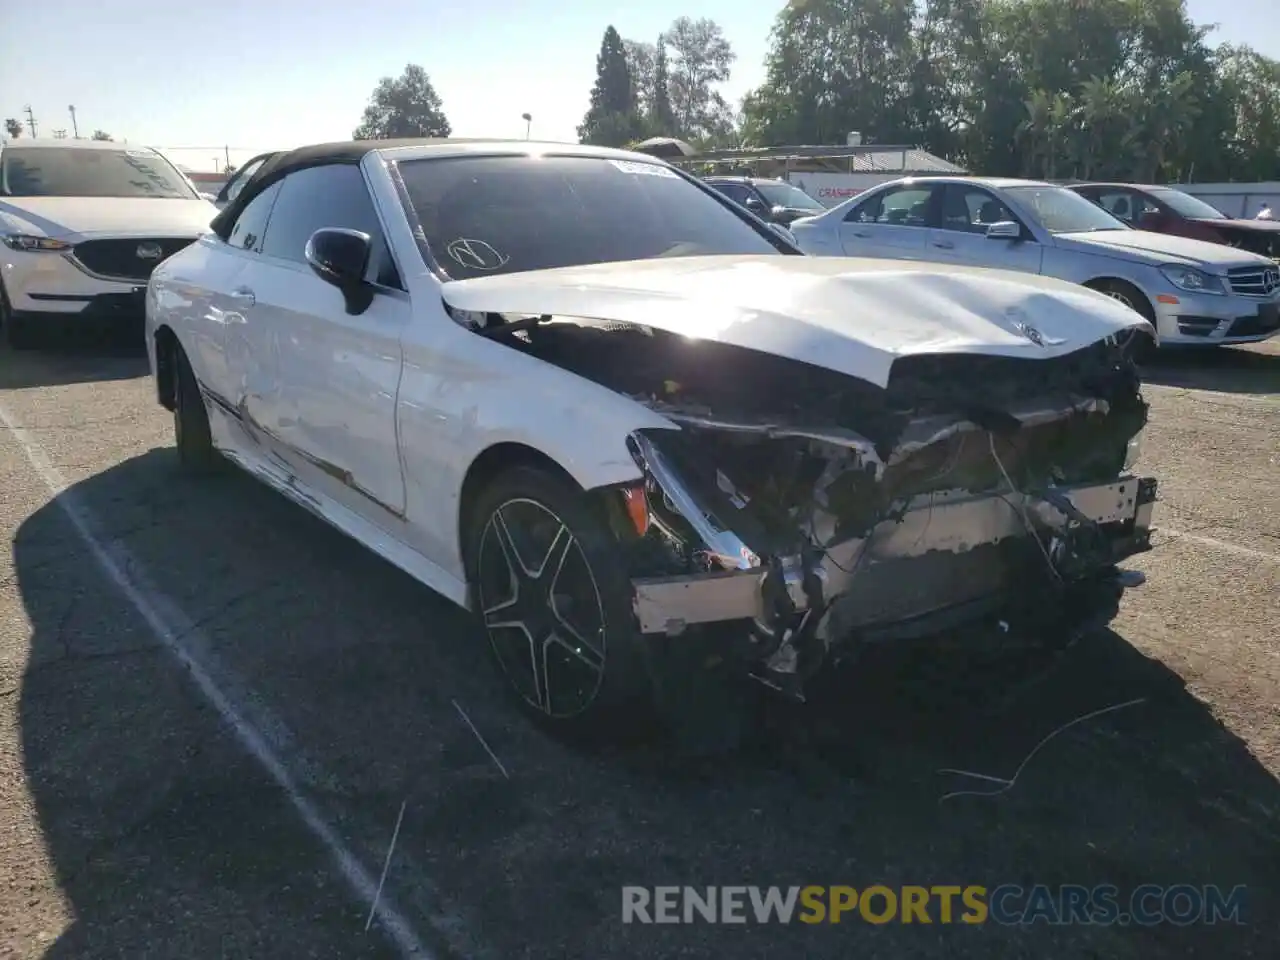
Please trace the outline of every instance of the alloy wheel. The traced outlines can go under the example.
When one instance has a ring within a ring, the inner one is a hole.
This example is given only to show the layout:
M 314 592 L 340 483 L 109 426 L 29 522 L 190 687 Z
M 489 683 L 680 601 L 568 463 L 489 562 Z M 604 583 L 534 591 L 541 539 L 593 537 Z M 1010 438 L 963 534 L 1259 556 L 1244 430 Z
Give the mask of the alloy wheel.
M 603 606 L 595 576 L 580 544 L 563 520 L 545 505 L 531 499 L 519 498 L 504 502 L 492 512 L 482 532 L 477 551 L 477 604 L 493 651 L 508 681 L 531 707 L 550 718 L 565 719 L 579 715 L 592 705 L 602 685 L 605 666 L 605 627 Z

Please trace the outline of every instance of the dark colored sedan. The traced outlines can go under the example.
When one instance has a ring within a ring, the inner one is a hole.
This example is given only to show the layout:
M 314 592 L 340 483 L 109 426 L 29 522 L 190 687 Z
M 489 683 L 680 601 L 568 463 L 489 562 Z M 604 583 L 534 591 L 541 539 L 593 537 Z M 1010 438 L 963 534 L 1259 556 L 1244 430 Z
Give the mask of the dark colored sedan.
M 1171 187 L 1105 183 L 1072 184 L 1071 189 L 1101 206 L 1118 219 L 1139 229 L 1229 245 L 1280 261 L 1280 221 L 1233 219 L 1202 200 Z
M 827 210 L 823 205 L 795 186 L 783 180 L 737 176 L 712 176 L 704 178 L 706 183 L 721 193 L 750 210 L 764 220 L 786 226 L 800 217 L 814 216 Z

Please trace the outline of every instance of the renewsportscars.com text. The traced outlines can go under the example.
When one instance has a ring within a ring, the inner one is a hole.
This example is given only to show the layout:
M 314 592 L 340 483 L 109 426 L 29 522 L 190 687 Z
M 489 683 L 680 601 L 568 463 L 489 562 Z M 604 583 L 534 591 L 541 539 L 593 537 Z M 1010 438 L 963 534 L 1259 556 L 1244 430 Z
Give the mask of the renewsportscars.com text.
M 1125 892 L 1112 885 L 1085 886 L 1064 884 L 1055 886 L 907 885 L 896 887 L 875 884 L 861 889 L 850 886 L 733 886 L 711 887 L 667 886 L 627 886 L 622 888 L 622 919 L 624 923 L 688 924 L 693 923 L 778 923 L 835 924 L 845 920 L 875 924 L 976 924 L 1025 925 L 1040 923 L 1052 925 L 1176 925 L 1243 923 L 1244 886 L 1226 890 L 1213 886 L 1143 884 Z

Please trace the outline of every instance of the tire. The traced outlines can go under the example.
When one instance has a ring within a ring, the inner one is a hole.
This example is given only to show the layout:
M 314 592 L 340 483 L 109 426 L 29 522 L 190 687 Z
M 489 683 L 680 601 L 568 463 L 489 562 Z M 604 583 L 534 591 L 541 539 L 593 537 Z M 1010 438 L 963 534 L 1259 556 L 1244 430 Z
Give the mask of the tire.
M 0 286 L 0 336 L 4 337 L 4 341 L 12 350 L 33 350 L 38 344 L 36 329 L 29 320 L 17 318 L 11 308 L 3 286 Z
M 180 346 L 174 346 L 174 359 L 176 379 L 173 413 L 175 440 L 180 465 L 185 472 L 195 475 L 211 474 L 221 463 L 221 458 L 213 445 L 207 409 L 188 358 Z
M 651 705 L 650 677 L 632 611 L 629 580 L 606 521 L 576 486 L 540 468 L 518 465 L 489 482 L 476 499 L 465 528 L 463 547 L 473 606 L 496 665 L 510 693 L 535 720 L 559 734 L 592 739 L 616 737 Z
M 1087 285 L 1091 288 L 1129 307 L 1146 319 L 1158 333 L 1157 323 L 1155 313 L 1148 298 L 1136 287 L 1126 282 L 1118 280 L 1105 280 Z M 1156 338 L 1146 338 L 1134 344 L 1133 355 L 1136 360 L 1147 360 L 1153 356 L 1158 343 Z

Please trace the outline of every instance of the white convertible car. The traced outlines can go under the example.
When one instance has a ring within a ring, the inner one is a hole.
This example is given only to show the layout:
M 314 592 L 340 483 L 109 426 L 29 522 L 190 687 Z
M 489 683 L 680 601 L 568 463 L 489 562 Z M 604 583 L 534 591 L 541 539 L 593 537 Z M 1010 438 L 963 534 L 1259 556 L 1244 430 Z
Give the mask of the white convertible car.
M 1148 548 L 1155 481 L 1130 472 L 1148 411 L 1127 348 L 1150 325 L 1106 296 L 1056 280 L 952 266 L 807 257 L 751 214 L 658 159 L 626 152 L 557 143 L 424 141 L 325 144 L 272 156 L 214 221 L 214 232 L 161 264 L 147 288 L 148 346 L 160 403 L 173 412 L 180 463 L 202 471 L 227 458 L 476 615 L 513 693 L 540 718 L 581 729 L 650 695 L 672 643 L 714 644 L 746 673 L 796 695 L 820 664 L 855 644 L 1038 616 L 1055 627 L 1109 619 L 1135 576 L 1116 563 Z

